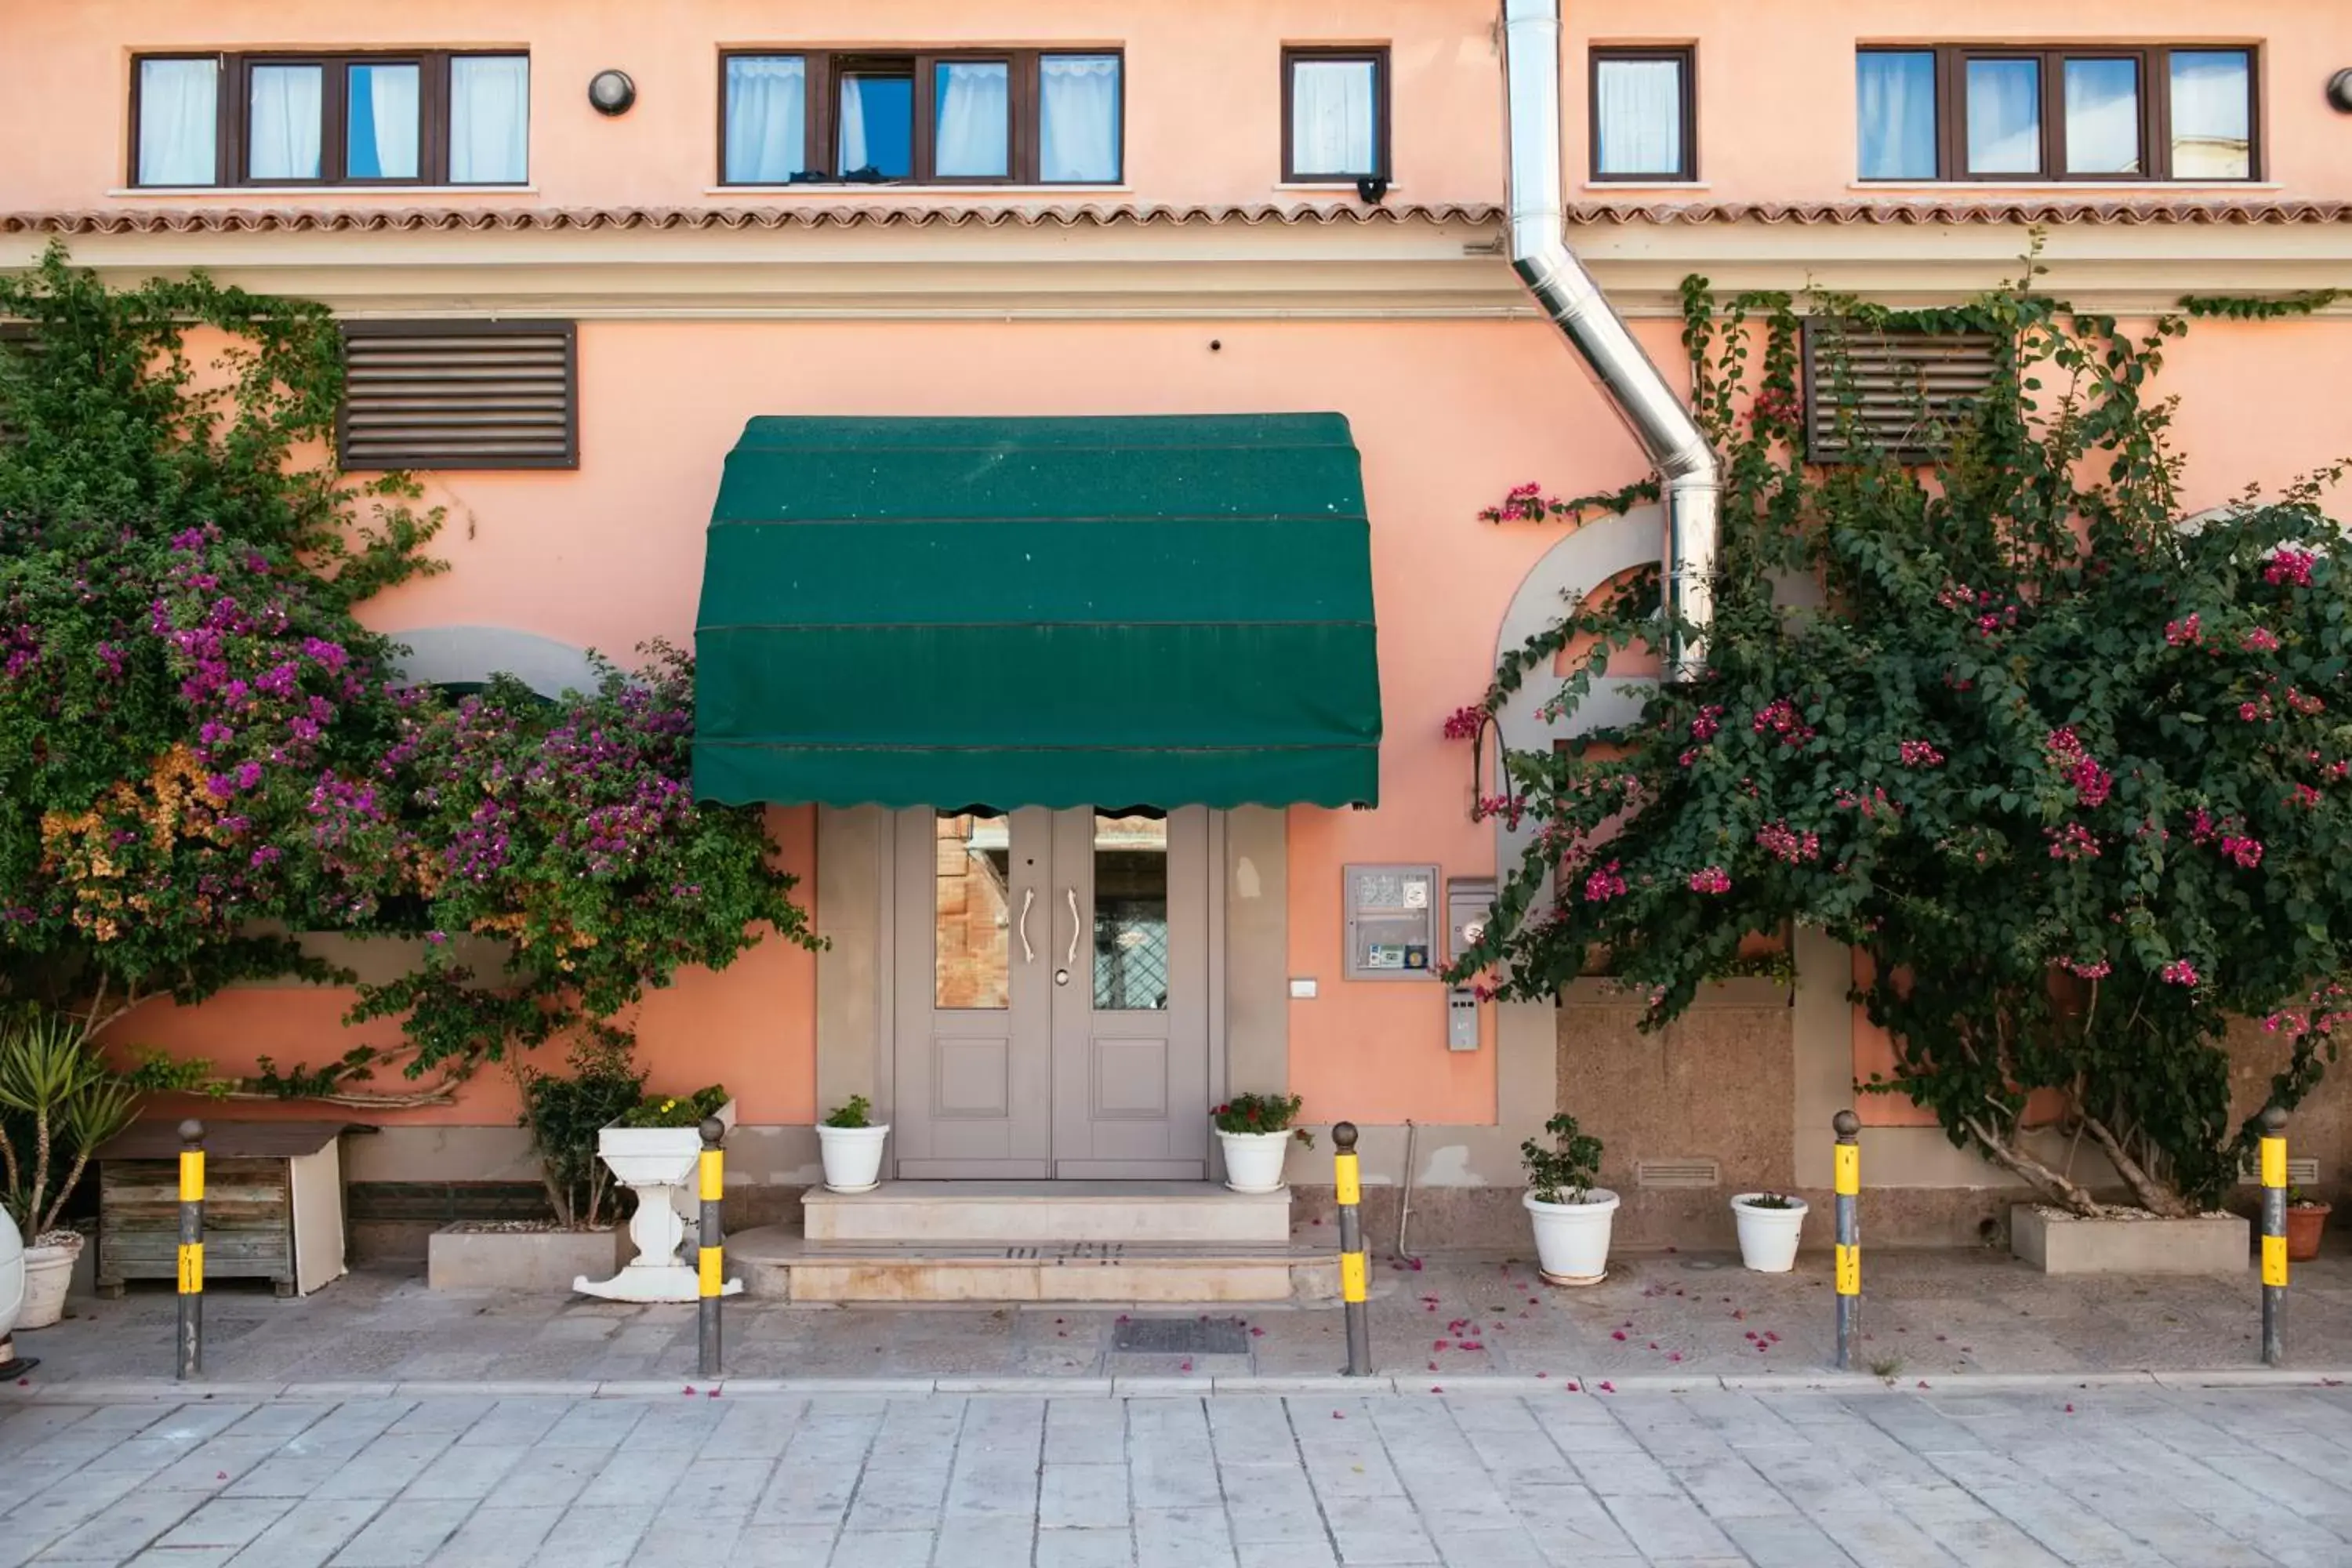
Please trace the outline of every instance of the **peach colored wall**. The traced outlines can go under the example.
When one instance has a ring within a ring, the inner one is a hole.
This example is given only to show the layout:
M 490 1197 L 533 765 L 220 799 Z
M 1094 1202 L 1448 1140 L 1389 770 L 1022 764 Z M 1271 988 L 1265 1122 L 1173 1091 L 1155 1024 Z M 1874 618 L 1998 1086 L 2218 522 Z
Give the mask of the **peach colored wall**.
M 789 6 L 752 0 L 509 0 L 492 8 L 467 0 L 412 0 L 396 6 L 289 0 L 0 0 L 0 34 L 18 68 L 0 110 L 0 145 L 34 154 L 0 176 L 0 208 L 89 208 L 125 183 L 129 58 L 135 51 L 279 47 L 525 46 L 532 54 L 532 178 L 538 195 L 436 195 L 436 204 L 686 206 L 772 197 L 715 196 L 718 55 L 720 47 L 939 44 L 1120 46 L 1127 51 L 1127 180 L 1139 200 L 1184 204 L 1259 203 L 1276 199 L 1281 155 L 1279 47 L 1285 43 L 1389 43 L 1396 79 L 1395 174 L 1412 201 L 1491 200 L 1500 184 L 1499 72 L 1487 40 L 1494 7 L 1481 0 L 1148 0 L 1111 6 L 1090 0 L 1034 0 L 1017 7 L 939 0 L 797 0 Z M 607 66 L 627 69 L 639 86 L 637 105 L 617 120 L 599 116 L 585 100 L 587 80 Z M 408 205 L 414 194 L 336 191 L 313 199 Z M 850 193 L 785 197 L 795 202 L 875 199 Z
M 621 653 L 649 635 L 688 639 L 701 573 L 702 534 L 725 451 L 753 413 L 1158 413 L 1336 409 L 1349 416 L 1365 463 L 1386 723 L 1380 810 L 1290 814 L 1288 973 L 1318 979 L 1319 997 L 1288 1004 L 1293 1083 L 1316 1116 L 1483 1123 L 1494 1118 L 1494 1052 L 1447 1053 L 1438 986 L 1341 981 L 1340 867 L 1358 860 L 1437 861 L 1450 876 L 1492 873 L 1492 833 L 1467 819 L 1471 780 L 1463 747 L 1439 739 L 1442 716 L 1484 690 L 1503 608 L 1535 558 L 1561 536 L 1553 525 L 1485 525 L 1475 512 L 1511 483 L 1533 478 L 1563 495 L 1625 483 L 1641 466 L 1630 440 L 1553 332 L 1537 323 L 855 323 L 587 322 L 580 327 L 582 468 L 568 474 L 442 474 L 427 481 L 454 516 L 441 548 L 455 571 L 390 593 L 368 609 L 383 627 L 495 623 Z M 2352 416 L 2328 394 L 2352 331 L 2328 321 L 2197 327 L 2174 350 L 2165 386 L 2179 393 L 2189 496 L 2200 503 L 2225 499 L 2251 478 L 2275 482 L 2352 447 Z M 814 1093 L 813 963 L 803 955 L 771 947 L 719 976 L 698 976 L 646 1005 L 644 1058 L 665 1088 L 724 1079 L 744 1097 L 747 1120 L 806 1121 Z M 329 1055 L 331 1034 L 310 1010 L 271 1014 L 242 997 L 233 1025 L 142 1019 L 125 1037 L 200 1044 L 228 1067 L 266 1049 L 284 1062 Z M 806 873 L 814 852 L 809 812 L 779 814 L 787 863 Z M 503 1090 L 483 1089 L 457 1109 L 416 1113 L 416 1120 L 503 1121 Z M 1682 376 L 1672 322 L 1636 326 L 1676 381 Z M 1902 1107 L 1872 1098 L 1871 1120 L 1905 1119 Z M 1855 1066 L 1866 1074 L 1874 1056 L 1860 1022 Z
M 1717 201 L 1811 201 L 1870 199 L 1876 187 L 1856 187 L 1854 47 L 1858 43 L 2063 42 L 2080 40 L 2261 45 L 2263 79 L 2261 132 L 2269 153 L 2265 182 L 2282 189 L 2248 194 L 2337 199 L 2352 195 L 2352 135 L 2324 97 L 2328 76 L 2352 60 L 2352 6 L 2315 0 L 2215 5 L 2210 0 L 1848 0 L 1761 4 L 1756 0 L 1566 0 L 1568 42 L 1564 92 L 1571 178 L 1591 169 L 1584 149 L 1590 109 L 1584 51 L 1593 42 L 1696 44 L 1698 176 Z M 1990 196 L 2015 187 L 1969 181 L 1966 191 Z M 1587 185 L 1585 198 L 1605 201 L 1615 184 Z
M 952 0 L 807 0 L 788 8 L 750 0 L 509 0 L 490 12 L 465 0 L 413 0 L 395 8 L 281 0 L 0 0 L 0 38 L 7 41 L 13 90 L 0 100 L 0 142 L 13 155 L 0 180 L 0 208 L 80 208 L 157 199 L 107 196 L 124 183 L 129 57 L 134 49 L 291 47 L 518 46 L 533 54 L 533 195 L 436 194 L 436 205 L 691 205 L 730 200 L 835 203 L 893 199 L 890 192 L 715 196 L 716 50 L 726 45 L 962 43 L 1124 46 L 1129 57 L 1128 179 L 1138 201 L 1241 204 L 1276 199 L 1280 169 L 1278 47 L 1285 42 L 1388 42 L 1392 48 L 1398 196 L 1417 203 L 1496 200 L 1502 182 L 1495 0 L 1138 0 L 1115 7 L 1077 0 L 980 8 Z M 2043 0 L 1984 0 L 1961 9 L 1937 0 L 1759 5 L 1753 0 L 1567 0 L 1566 142 L 1571 175 L 1588 171 L 1586 49 L 1591 42 L 1696 42 L 1700 176 L 1715 200 L 1848 200 L 1854 171 L 1853 46 L 1858 42 L 2107 39 L 2262 43 L 2269 181 L 2288 196 L 2352 197 L 2344 122 L 2322 96 L 2326 76 L 2352 58 L 2352 8 L 2318 0 L 2227 8 L 2204 0 L 2074 0 L 2056 16 Z M 630 70 L 641 94 L 628 115 L 607 121 L 585 103 L 586 80 L 608 65 Z M 398 191 L 333 191 L 291 200 L 399 206 L 417 198 Z M 985 192 L 930 199 L 987 201 Z

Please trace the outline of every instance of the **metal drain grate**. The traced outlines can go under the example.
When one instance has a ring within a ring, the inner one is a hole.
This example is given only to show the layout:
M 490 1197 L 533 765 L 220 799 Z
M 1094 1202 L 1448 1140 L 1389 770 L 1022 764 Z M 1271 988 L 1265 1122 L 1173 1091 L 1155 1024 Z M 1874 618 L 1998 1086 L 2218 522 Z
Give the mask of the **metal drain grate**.
M 1116 1325 L 1113 1352 L 1194 1355 L 1246 1354 L 1249 1339 L 1243 1325 L 1234 1321 L 1162 1318 L 1134 1318 Z

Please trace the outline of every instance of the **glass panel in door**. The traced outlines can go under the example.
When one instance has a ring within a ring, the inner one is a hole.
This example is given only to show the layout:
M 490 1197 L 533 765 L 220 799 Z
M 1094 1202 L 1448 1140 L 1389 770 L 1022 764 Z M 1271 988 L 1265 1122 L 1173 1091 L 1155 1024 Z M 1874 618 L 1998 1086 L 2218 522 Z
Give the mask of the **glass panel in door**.
M 1098 1012 L 1163 1011 L 1169 1005 L 1169 896 L 1168 824 L 1164 817 L 1096 816 L 1093 833 L 1092 1007 Z

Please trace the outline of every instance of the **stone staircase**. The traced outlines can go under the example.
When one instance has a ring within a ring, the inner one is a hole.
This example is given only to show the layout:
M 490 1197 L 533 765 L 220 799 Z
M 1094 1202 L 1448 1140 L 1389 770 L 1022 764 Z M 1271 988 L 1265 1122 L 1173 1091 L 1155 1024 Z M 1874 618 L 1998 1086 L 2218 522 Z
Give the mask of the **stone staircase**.
M 1324 1300 L 1337 1294 L 1337 1260 L 1328 1252 L 1292 1243 L 1289 1194 L 1243 1195 L 1205 1182 L 890 1182 L 867 1194 L 843 1194 L 814 1188 L 803 1197 L 803 1226 L 764 1226 L 728 1239 L 729 1268 L 743 1279 L 747 1295 L 807 1302 L 1215 1303 Z

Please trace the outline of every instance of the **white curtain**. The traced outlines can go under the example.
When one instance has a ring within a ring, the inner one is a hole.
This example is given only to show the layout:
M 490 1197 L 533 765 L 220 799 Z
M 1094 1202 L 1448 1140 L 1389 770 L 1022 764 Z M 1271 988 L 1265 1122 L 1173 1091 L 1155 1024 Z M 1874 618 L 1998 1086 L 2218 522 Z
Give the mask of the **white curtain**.
M 150 59 L 140 62 L 138 181 L 141 185 L 207 186 L 217 184 L 218 61 L 212 59 Z
M 1858 174 L 1864 180 L 1934 180 L 1938 174 L 1936 130 L 1935 55 L 1925 51 L 1869 51 L 1857 54 Z
M 800 57 L 754 58 L 736 57 L 729 58 L 725 142 L 725 179 L 730 183 L 781 184 L 805 169 L 806 91 L 805 61 Z
M 1299 176 L 1334 175 L 1352 177 L 1378 173 L 1374 66 L 1369 61 L 1299 59 L 1292 63 L 1291 173 Z
M 452 184 L 522 184 L 528 182 L 529 109 L 529 58 L 523 56 L 473 56 L 451 59 L 449 177 Z
M 2138 65 L 2133 58 L 2075 58 L 2064 62 L 2063 90 L 2066 172 L 2076 174 L 2136 174 L 2141 170 Z
M 1041 178 L 1047 183 L 1116 184 L 1121 177 L 1120 112 L 1120 61 L 1117 57 L 1049 56 L 1041 60 Z
M 839 151 L 835 175 L 845 175 L 868 166 L 870 160 L 865 124 L 862 83 L 855 75 L 844 75 L 839 79 Z
M 247 177 L 257 181 L 278 180 L 310 181 L 320 178 L 323 71 L 318 66 L 255 66 L 250 72 L 250 103 L 247 157 Z
M 2173 51 L 2170 57 L 2171 177 L 2178 179 L 2244 179 L 2252 176 L 2250 108 L 2250 60 L 2244 51 Z
M 946 62 L 940 67 L 933 173 L 941 177 L 1003 177 L 1009 174 L 1009 66 L 1000 62 Z
M 1595 173 L 1606 175 L 1657 175 L 1675 178 L 1684 172 L 1682 65 L 1675 59 L 1604 59 L 1597 63 Z
M 385 179 L 414 179 L 418 174 L 420 68 L 413 65 L 359 66 L 352 69 L 352 88 L 355 96 L 363 79 L 370 101 L 371 121 L 378 167 L 365 173 Z M 364 172 L 355 168 L 349 172 L 358 175 Z
M 2036 61 L 2013 59 L 1974 59 L 1966 63 L 1968 171 L 1982 174 L 2038 174 L 2041 171 L 2040 121 L 2040 68 Z

